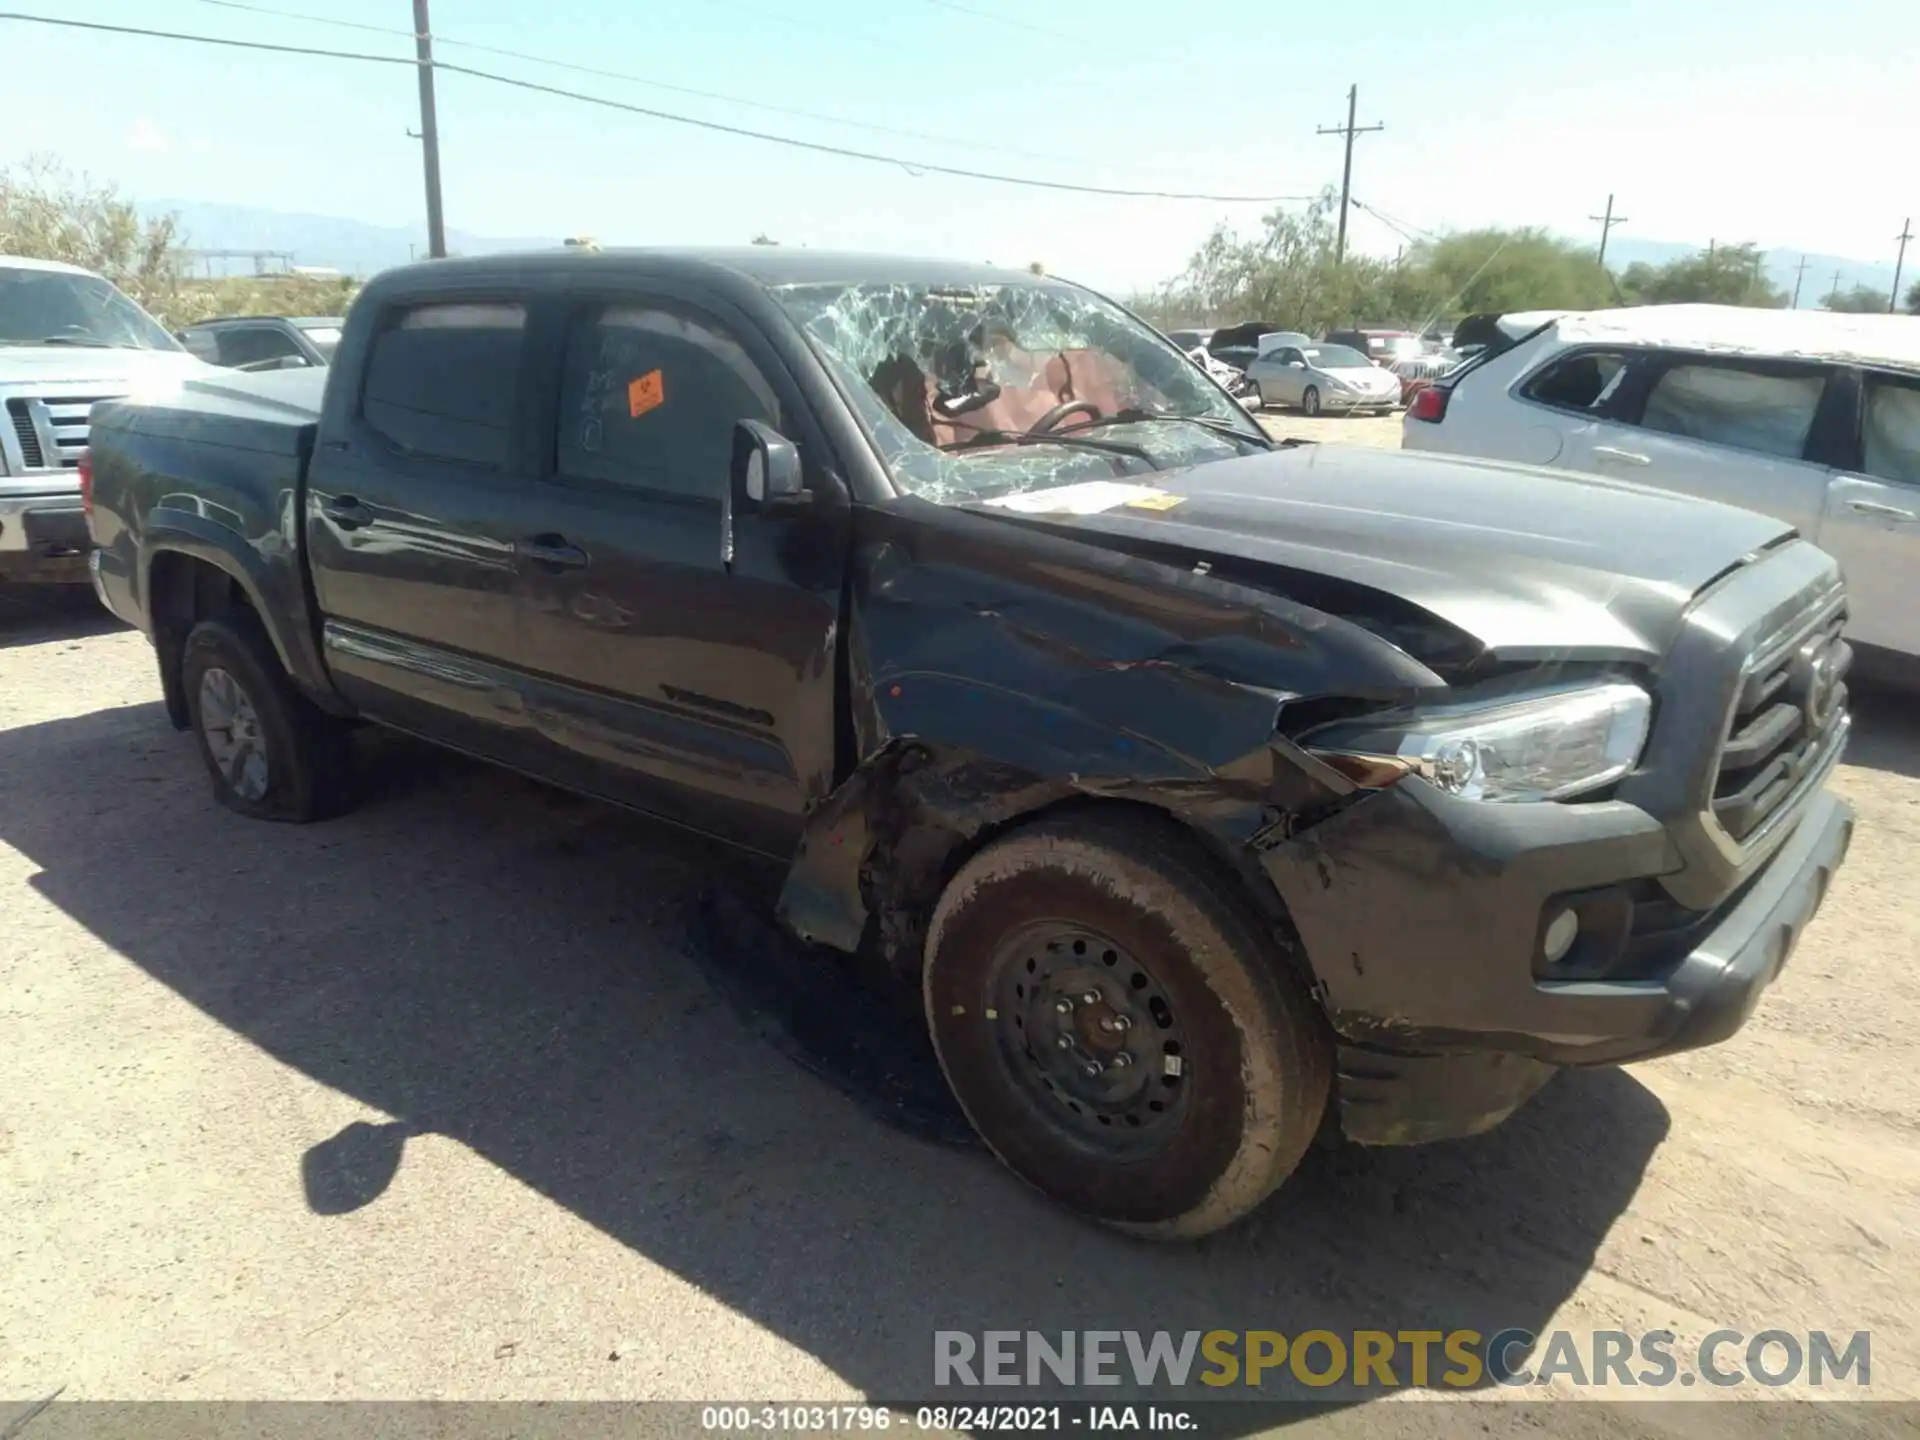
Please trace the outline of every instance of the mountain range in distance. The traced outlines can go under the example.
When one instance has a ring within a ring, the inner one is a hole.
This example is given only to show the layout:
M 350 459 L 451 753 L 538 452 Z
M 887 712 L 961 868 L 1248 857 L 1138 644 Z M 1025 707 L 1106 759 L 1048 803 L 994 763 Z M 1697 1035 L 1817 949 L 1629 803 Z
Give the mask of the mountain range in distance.
M 292 256 L 290 264 L 365 277 L 426 254 L 425 227 L 377 225 L 346 218 L 274 211 L 249 206 L 166 199 L 140 203 L 139 210 L 148 217 L 177 215 L 185 246 L 200 251 L 267 252 Z M 1885 292 L 1894 281 L 1893 264 L 1808 252 L 1799 294 L 1802 307 L 1813 307 L 1834 288 L 1836 272 L 1841 290 L 1861 283 Z M 1608 244 L 1608 260 L 1616 273 L 1637 261 L 1657 265 L 1695 253 L 1705 247 L 1688 243 L 1640 239 L 1616 234 Z M 557 235 L 532 238 L 485 237 L 449 229 L 448 249 L 457 254 L 489 254 L 557 247 L 565 237 Z M 1778 247 L 1763 251 L 1766 274 L 1774 285 L 1792 296 L 1803 252 Z M 245 254 L 204 260 L 200 272 L 217 276 L 252 274 L 255 263 Z M 1920 276 L 1919 249 L 1907 276 Z

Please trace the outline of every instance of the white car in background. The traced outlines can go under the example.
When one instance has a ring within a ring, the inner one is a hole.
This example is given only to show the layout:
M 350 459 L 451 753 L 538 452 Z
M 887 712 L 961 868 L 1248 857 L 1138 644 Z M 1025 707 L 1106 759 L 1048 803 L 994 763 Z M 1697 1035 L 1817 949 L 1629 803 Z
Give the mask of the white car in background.
M 1841 561 L 1851 596 L 1848 630 L 1864 673 L 1920 677 L 1920 318 L 1678 304 L 1547 316 L 1529 330 L 1503 319 L 1504 340 L 1414 396 L 1403 425 L 1403 447 L 1584 471 L 1744 507 L 1783 519 Z
M 1310 342 L 1303 345 L 1285 345 L 1263 351 L 1246 369 L 1246 378 L 1254 384 L 1263 405 L 1295 406 L 1311 417 L 1329 411 L 1351 412 L 1368 408 L 1384 413 L 1398 406 L 1401 390 L 1399 379 L 1352 348 L 1336 344 Z

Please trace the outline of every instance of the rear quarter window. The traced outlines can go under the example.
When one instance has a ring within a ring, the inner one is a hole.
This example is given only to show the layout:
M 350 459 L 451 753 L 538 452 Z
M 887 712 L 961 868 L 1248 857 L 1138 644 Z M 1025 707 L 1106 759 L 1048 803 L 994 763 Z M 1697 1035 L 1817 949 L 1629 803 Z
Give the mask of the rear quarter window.
M 362 420 L 385 440 L 404 453 L 491 469 L 505 469 L 509 462 L 511 435 L 525 335 L 525 308 L 518 303 L 435 303 L 399 310 L 381 327 L 369 350 L 362 394 Z

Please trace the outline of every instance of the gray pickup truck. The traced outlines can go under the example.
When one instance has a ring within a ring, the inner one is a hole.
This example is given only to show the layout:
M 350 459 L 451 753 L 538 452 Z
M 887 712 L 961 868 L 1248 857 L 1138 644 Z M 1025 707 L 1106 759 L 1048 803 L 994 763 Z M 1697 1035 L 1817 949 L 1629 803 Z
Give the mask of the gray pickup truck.
M 1820 904 L 1851 837 L 1850 811 L 1823 786 L 1847 739 L 1845 593 L 1833 560 L 1780 523 L 1742 510 L 1508 465 L 1274 441 L 1178 350 L 1122 309 L 1066 281 L 967 265 L 758 250 L 550 254 L 440 262 L 384 274 L 355 301 L 330 370 L 198 379 L 167 400 L 96 407 L 88 482 L 96 582 L 106 605 L 151 636 L 170 717 L 195 735 L 218 799 L 246 816 L 310 821 L 350 800 L 352 722 L 369 719 L 693 828 L 784 864 L 783 921 L 807 941 L 881 957 L 916 995 L 952 1090 L 987 1143 L 1018 1173 L 1076 1210 L 1145 1234 L 1200 1235 L 1243 1216 L 1291 1172 L 1316 1134 L 1394 1145 L 1475 1132 L 1504 1118 L 1561 1067 L 1612 1064 L 1720 1041 L 1741 1026 Z

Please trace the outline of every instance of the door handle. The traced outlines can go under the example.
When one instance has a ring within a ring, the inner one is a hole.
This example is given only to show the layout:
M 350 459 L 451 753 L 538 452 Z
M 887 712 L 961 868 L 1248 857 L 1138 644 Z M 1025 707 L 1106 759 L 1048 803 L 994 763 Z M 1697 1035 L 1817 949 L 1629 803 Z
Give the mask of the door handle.
M 322 514 L 342 530 L 351 531 L 371 524 L 374 518 L 372 511 L 352 496 L 340 496 L 326 502 L 321 507 Z
M 516 559 L 534 564 L 550 571 L 581 569 L 587 567 L 590 558 L 585 550 L 568 542 L 564 537 L 550 534 L 515 542 L 513 549 Z
M 1596 446 L 1593 453 L 1597 459 L 1603 462 L 1611 462 L 1633 466 L 1646 466 L 1650 464 L 1650 457 L 1645 454 L 1634 452 L 1611 446 Z
M 1905 523 L 1913 523 L 1920 518 L 1915 512 L 1875 502 L 1862 500 L 1848 501 L 1848 508 L 1858 514 Z

